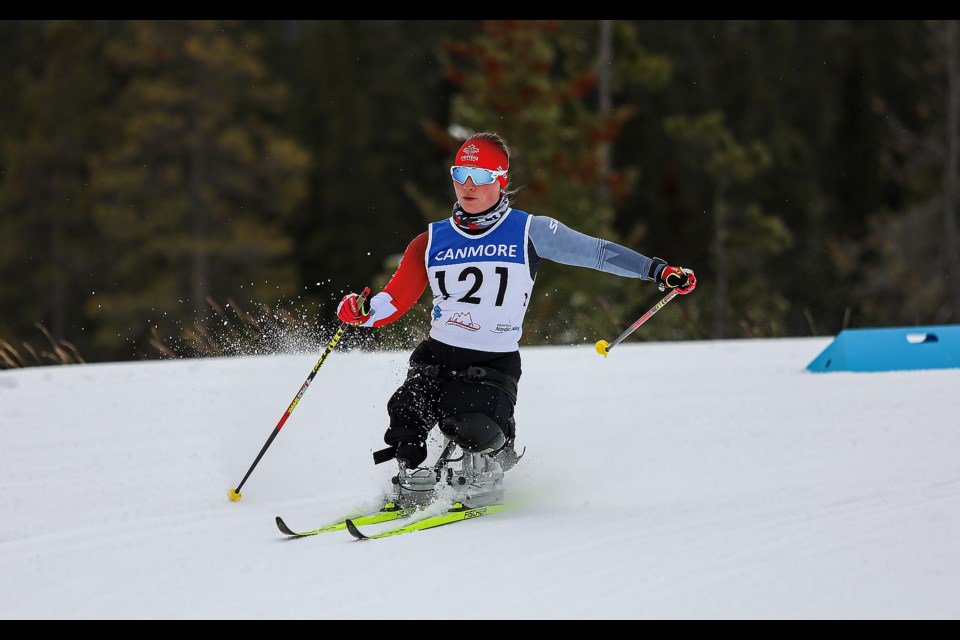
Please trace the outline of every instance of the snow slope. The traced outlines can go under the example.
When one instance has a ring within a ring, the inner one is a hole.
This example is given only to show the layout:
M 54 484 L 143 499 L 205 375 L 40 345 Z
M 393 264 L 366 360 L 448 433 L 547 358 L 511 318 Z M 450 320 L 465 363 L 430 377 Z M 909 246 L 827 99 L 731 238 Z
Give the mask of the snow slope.
M 624 342 L 604 360 L 589 347 L 526 347 L 517 418 L 523 461 L 506 475 L 508 493 L 521 508 L 502 514 L 396 538 L 357 543 L 344 531 L 301 540 L 285 540 L 273 523 L 278 514 L 293 528 L 310 529 L 360 505 L 374 506 L 389 483 L 393 465 L 372 465 L 371 452 L 382 447 L 387 400 L 404 375 L 407 352 L 334 351 L 242 490 L 243 500 L 232 504 L 226 493 L 240 481 L 320 355 L 310 354 L 33 368 L 0 373 L 0 619 L 447 619 L 960 618 L 960 370 L 810 374 L 804 368 L 831 340 L 827 338 L 659 343 Z

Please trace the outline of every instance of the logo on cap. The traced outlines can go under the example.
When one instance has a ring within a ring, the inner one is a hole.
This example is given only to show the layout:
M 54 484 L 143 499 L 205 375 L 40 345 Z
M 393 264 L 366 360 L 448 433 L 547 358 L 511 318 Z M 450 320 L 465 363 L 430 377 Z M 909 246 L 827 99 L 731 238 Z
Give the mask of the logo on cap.
M 476 155 L 480 150 L 476 145 L 472 144 L 462 150 L 464 155 L 461 155 L 460 160 L 463 161 L 470 161 L 475 162 L 479 160 L 479 157 Z

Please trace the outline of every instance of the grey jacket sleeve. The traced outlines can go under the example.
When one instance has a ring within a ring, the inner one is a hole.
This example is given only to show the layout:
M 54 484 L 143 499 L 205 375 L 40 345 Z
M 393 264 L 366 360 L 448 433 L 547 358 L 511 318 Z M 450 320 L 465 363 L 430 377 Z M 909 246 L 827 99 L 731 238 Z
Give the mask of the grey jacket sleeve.
M 649 280 L 653 279 L 649 273 L 653 260 L 650 258 L 618 244 L 583 234 L 570 228 L 549 216 L 531 216 L 529 236 L 538 257 L 564 264 L 589 268 L 622 276 Z

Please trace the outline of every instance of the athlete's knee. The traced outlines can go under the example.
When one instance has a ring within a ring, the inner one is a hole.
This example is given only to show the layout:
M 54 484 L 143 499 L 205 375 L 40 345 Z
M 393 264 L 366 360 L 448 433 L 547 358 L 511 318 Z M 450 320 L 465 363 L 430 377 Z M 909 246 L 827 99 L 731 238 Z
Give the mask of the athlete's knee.
M 491 417 L 483 413 L 466 413 L 445 417 L 440 422 L 440 430 L 454 441 L 465 451 L 475 453 L 498 449 L 506 442 L 506 436 L 501 426 Z

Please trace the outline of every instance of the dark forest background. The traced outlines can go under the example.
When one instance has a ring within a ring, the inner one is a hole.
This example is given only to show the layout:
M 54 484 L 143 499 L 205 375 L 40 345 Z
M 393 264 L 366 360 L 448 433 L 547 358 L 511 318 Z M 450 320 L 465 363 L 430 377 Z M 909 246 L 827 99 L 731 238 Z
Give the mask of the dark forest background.
M 955 323 L 960 321 L 960 265 L 957 224 L 960 181 L 960 36 L 956 21 L 5 21 L 0 27 L 0 366 L 265 353 L 326 344 L 342 293 L 384 286 L 407 244 L 432 221 L 448 216 L 454 197 L 447 169 L 465 134 L 496 130 L 511 145 L 514 206 L 697 271 L 698 291 L 672 303 L 630 340 L 669 340 L 831 335 L 845 328 Z M 585 344 L 615 337 L 663 295 L 650 283 L 547 262 L 540 270 L 521 344 Z M 421 304 L 393 326 L 363 335 L 369 348 L 407 348 L 427 333 L 429 288 Z

